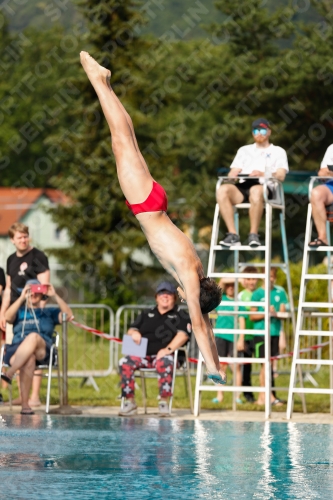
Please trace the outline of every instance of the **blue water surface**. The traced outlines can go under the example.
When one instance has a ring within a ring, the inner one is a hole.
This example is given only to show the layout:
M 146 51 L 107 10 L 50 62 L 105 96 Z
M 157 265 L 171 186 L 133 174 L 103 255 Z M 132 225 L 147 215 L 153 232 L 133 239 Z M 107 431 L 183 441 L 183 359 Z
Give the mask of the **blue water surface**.
M 329 425 L 282 423 L 259 423 L 165 420 L 161 419 L 68 417 L 60 416 L 15 416 L 0 417 L 0 499 L 31 499 L 165 499 L 169 500 L 216 499 L 333 499 L 333 427 Z

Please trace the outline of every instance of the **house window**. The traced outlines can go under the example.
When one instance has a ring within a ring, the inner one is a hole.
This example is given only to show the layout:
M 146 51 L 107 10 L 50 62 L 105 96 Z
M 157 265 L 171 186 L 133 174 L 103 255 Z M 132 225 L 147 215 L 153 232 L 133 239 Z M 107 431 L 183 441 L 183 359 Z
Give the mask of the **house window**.
M 61 238 L 61 229 L 57 228 L 55 230 L 55 239 L 59 241 Z

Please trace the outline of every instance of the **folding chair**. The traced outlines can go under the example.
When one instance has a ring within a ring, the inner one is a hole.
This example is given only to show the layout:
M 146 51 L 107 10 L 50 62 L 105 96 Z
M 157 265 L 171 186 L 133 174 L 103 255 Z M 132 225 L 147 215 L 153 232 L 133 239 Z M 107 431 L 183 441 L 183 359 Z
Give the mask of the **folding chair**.
M 59 398 L 60 400 L 60 378 L 58 350 L 59 342 L 59 334 L 56 332 L 54 332 L 53 339 L 53 343 L 50 350 L 50 354 L 49 363 L 44 365 L 37 365 L 36 368 L 38 370 L 47 370 L 47 374 L 41 375 L 48 378 L 47 388 L 46 409 L 46 413 L 49 414 L 51 383 L 53 370 L 57 369 L 58 386 L 58 390 Z M 0 374 L 2 371 L 3 367 L 7 368 L 10 366 L 3 362 L 4 354 L 7 343 L 1 347 L 0 358 Z M 9 395 L 10 408 L 12 411 L 12 387 L 10 384 L 8 385 Z
M 193 413 L 193 402 L 191 380 L 190 373 L 190 369 L 188 357 L 188 346 L 187 345 L 177 349 L 174 353 L 174 364 L 172 384 L 172 395 L 169 400 L 169 413 L 171 416 L 173 398 L 175 383 L 176 376 L 183 376 L 185 384 L 186 391 L 189 398 L 190 404 L 191 413 Z M 155 368 L 141 368 L 135 371 L 134 377 L 141 379 L 142 395 L 143 399 L 144 413 L 147 414 L 147 402 L 146 379 L 156 378 L 157 372 Z M 185 352 L 185 363 L 177 370 L 178 359 L 178 355 L 179 351 Z M 121 408 L 123 408 L 125 398 L 122 396 L 121 403 Z

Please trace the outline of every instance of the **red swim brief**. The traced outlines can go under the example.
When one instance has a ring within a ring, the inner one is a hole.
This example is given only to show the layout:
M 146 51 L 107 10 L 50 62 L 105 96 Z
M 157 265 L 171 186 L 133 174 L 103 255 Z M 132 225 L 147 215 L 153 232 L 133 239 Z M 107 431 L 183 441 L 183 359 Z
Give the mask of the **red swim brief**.
M 152 190 L 146 200 L 142 203 L 138 204 L 130 204 L 126 201 L 127 206 L 130 208 L 134 215 L 145 212 L 153 212 L 162 211 L 167 212 L 167 204 L 168 204 L 166 192 L 161 185 L 154 181 L 153 182 Z

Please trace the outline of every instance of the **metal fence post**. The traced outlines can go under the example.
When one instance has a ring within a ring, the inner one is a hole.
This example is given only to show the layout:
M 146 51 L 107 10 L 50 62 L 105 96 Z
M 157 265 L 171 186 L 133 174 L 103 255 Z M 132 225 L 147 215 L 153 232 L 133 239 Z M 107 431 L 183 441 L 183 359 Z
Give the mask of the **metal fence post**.
M 82 414 L 82 411 L 76 408 L 71 407 L 68 403 L 68 347 L 67 324 L 67 317 L 66 313 L 62 313 L 62 340 L 61 344 L 62 348 L 62 372 L 61 399 L 61 403 L 59 407 L 51 410 L 49 413 L 51 414 L 74 415 Z
M 67 348 L 68 348 L 67 325 L 67 317 L 66 313 L 62 313 L 62 380 L 61 403 L 62 406 L 68 406 L 68 352 Z

